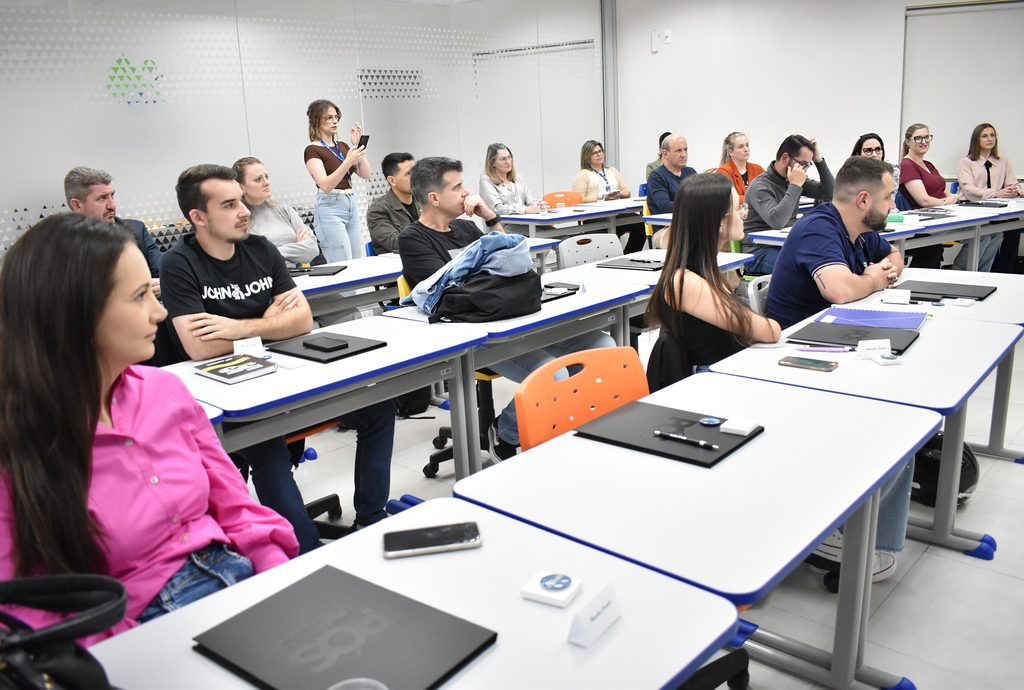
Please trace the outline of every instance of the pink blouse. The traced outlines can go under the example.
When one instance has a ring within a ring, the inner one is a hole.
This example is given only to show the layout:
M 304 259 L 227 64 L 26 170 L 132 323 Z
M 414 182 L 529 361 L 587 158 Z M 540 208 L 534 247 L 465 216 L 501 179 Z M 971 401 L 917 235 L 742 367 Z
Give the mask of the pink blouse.
M 79 641 L 89 645 L 138 625 L 137 617 L 184 562 L 189 554 L 217 540 L 250 559 L 257 574 L 295 557 L 299 548 L 291 525 L 275 512 L 254 502 L 238 470 L 227 456 L 204 411 L 177 376 L 149 366 L 129 366 L 113 389 L 111 412 L 113 428 L 98 424 L 93 450 L 93 469 L 87 507 L 106 537 L 102 545 L 108 566 L 105 574 L 122 581 L 128 592 L 128 605 L 125 618 L 108 631 Z M 0 581 L 14 576 L 13 512 L 5 477 L 0 473 Z M 34 628 L 46 627 L 64 616 L 20 607 L 3 607 Z

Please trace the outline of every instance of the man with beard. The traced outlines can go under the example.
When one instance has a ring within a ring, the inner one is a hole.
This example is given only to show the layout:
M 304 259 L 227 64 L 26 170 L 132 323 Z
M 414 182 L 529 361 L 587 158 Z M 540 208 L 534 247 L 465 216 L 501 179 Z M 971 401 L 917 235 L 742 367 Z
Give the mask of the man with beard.
M 905 265 L 898 250 L 877 234 L 885 229 L 887 214 L 895 207 L 891 164 L 863 156 L 855 156 L 846 161 L 835 178 L 834 201 L 820 205 L 805 215 L 794 225 L 781 250 L 772 277 L 767 306 L 768 316 L 775 319 L 785 328 L 833 304 L 846 304 L 895 284 Z

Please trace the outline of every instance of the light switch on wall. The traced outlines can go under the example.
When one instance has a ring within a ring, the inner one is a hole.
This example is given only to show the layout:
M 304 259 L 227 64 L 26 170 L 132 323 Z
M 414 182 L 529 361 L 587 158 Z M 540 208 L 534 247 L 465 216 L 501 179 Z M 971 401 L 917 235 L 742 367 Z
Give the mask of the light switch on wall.
M 670 44 L 672 41 L 672 30 L 664 30 L 661 32 L 663 43 L 666 44 Z

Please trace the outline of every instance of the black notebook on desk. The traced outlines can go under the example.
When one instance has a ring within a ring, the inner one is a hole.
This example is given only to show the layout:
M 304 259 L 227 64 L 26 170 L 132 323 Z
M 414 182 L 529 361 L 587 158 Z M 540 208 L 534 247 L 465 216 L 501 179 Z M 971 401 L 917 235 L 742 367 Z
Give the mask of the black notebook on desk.
M 607 261 L 596 264 L 598 268 L 649 271 L 661 271 L 665 262 L 661 260 L 632 258 L 628 257 L 623 257 L 611 261 Z
M 636 401 L 632 401 L 577 428 L 574 432 L 583 437 L 705 467 L 712 467 L 740 447 L 765 430 L 760 425 L 746 437 L 721 433 L 718 426 L 703 426 L 698 421 L 707 415 Z M 656 435 L 655 430 L 715 445 L 717 449 L 704 448 Z
M 832 345 L 849 347 L 855 349 L 861 340 L 870 340 L 889 339 L 892 352 L 901 356 L 919 336 L 919 332 L 914 330 L 878 327 L 848 325 L 815 321 L 808 324 L 796 332 L 787 336 L 787 341 L 802 344 L 828 346 Z
M 258 687 L 273 690 L 323 690 L 349 678 L 375 679 L 392 690 L 436 688 L 496 641 L 496 633 L 332 567 L 324 567 L 221 624 L 195 637 L 195 649 Z
M 912 280 L 895 285 L 897 289 L 911 290 L 911 298 L 915 300 L 930 301 L 938 301 L 944 298 L 966 298 L 981 301 L 997 290 L 995 286 L 973 285 L 919 281 Z
M 289 268 L 290 275 L 294 277 L 305 276 L 317 277 L 334 275 L 349 267 L 346 265 L 324 265 L 320 266 L 305 268 Z
M 321 363 L 327 363 L 386 346 L 386 342 L 327 332 L 317 332 L 286 340 L 275 342 L 266 346 L 266 350 L 277 353 L 284 354 Z

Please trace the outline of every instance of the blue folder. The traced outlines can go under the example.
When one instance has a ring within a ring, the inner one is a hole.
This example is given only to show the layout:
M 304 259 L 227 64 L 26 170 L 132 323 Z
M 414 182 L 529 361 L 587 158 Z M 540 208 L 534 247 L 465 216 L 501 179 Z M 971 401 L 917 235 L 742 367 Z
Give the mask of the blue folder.
M 918 330 L 927 317 L 927 312 L 915 312 L 868 310 L 834 307 L 830 307 L 816 319 L 816 321 L 840 325 Z

